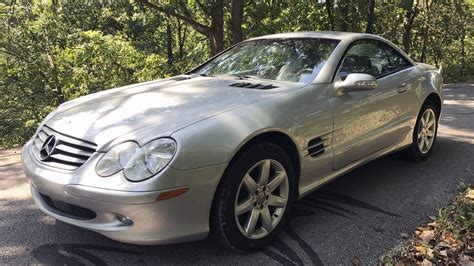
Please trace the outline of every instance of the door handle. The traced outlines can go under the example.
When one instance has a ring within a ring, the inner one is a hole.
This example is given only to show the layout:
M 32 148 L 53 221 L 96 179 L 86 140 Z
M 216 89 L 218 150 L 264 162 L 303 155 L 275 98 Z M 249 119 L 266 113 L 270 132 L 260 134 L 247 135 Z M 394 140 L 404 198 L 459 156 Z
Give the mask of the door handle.
M 407 83 L 403 83 L 399 85 L 397 89 L 398 94 L 399 93 L 403 93 L 407 91 L 407 87 L 408 85 Z

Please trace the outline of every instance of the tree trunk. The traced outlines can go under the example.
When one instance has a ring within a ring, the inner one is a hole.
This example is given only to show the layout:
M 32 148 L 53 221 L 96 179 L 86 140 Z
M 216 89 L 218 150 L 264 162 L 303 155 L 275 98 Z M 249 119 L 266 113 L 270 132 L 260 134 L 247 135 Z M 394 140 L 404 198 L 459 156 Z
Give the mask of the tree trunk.
M 460 60 L 461 68 L 461 77 L 464 78 L 465 78 L 466 69 L 465 64 L 465 43 L 466 31 L 464 27 L 463 27 L 462 31 L 461 42 L 461 56 Z
M 462 27 L 461 32 L 460 41 L 461 55 L 460 59 L 461 71 L 461 77 L 464 78 L 466 73 L 465 60 L 466 53 L 465 52 L 465 45 L 466 31 L 466 27 Z M 462 24 L 465 25 L 466 20 L 466 16 L 464 10 L 462 6 L 462 1 L 458 0 L 454 3 L 456 3 L 456 9 L 458 14 L 460 15 Z
M 243 39 L 242 23 L 243 19 L 244 4 L 244 0 L 232 0 L 231 19 L 231 30 L 232 44 L 240 43 Z
M 138 2 L 148 7 L 163 13 L 167 15 L 175 17 L 182 20 L 186 22 L 190 25 L 198 32 L 204 35 L 208 38 L 209 42 L 211 55 L 214 55 L 223 50 L 224 46 L 224 20 L 223 16 L 224 10 L 223 0 L 216 0 L 211 10 L 207 10 L 199 1 L 197 2 L 208 16 L 210 16 L 211 24 L 210 26 L 201 23 L 189 16 L 189 11 L 184 12 L 185 15 L 179 13 L 174 9 L 168 7 L 155 4 L 147 0 L 138 0 Z M 187 8 L 184 4 L 182 8 Z
M 349 9 L 350 1 L 346 0 L 340 0 L 338 4 L 340 6 L 339 11 L 340 9 L 341 19 L 340 30 L 343 31 L 347 31 L 348 29 L 347 16 L 348 18 L 349 13 Z
M 333 8 L 333 4 L 332 0 L 326 0 L 325 4 L 329 22 L 330 24 L 330 28 L 333 32 L 335 28 L 334 23 Z
M 375 0 L 368 0 L 368 8 L 367 19 L 367 23 L 365 32 L 368 33 L 373 33 L 374 29 L 373 30 L 374 25 L 374 21 L 375 19 L 374 15 L 375 5 Z
M 224 4 L 222 0 L 216 0 L 215 5 L 210 12 L 211 18 L 211 31 L 209 37 L 209 42 L 211 49 L 211 56 L 215 55 L 224 49 Z
M 423 38 L 422 47 L 421 51 L 420 62 L 426 62 L 426 51 L 428 39 L 428 34 L 429 29 L 428 24 L 430 20 L 430 7 L 428 1 L 429 0 L 425 0 L 424 3 L 425 12 L 424 10 L 425 15 L 423 29 Z
M 173 65 L 173 42 L 172 44 L 173 38 L 171 24 L 171 18 L 168 14 L 168 20 L 166 30 L 166 39 L 167 43 L 166 43 L 167 50 L 167 54 L 168 60 L 167 61 L 169 66 Z
M 186 39 L 187 33 L 187 27 L 186 23 L 181 20 L 182 19 L 177 19 L 178 27 L 177 25 L 178 43 L 178 51 L 179 59 L 182 59 L 184 55 L 184 47 Z
M 411 0 L 409 6 L 406 7 L 405 16 L 404 14 L 403 28 L 402 41 L 404 50 L 408 55 L 410 51 L 411 34 L 411 31 L 413 24 L 415 18 L 418 12 L 418 1 L 415 6 L 413 4 L 414 0 Z

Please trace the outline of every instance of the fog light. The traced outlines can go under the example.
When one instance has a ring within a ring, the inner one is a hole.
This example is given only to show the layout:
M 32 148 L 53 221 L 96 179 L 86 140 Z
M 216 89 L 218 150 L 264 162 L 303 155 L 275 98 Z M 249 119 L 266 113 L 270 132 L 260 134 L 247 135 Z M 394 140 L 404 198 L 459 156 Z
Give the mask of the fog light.
M 120 214 L 117 214 L 117 219 L 125 225 L 129 226 L 133 225 L 133 220 L 130 219 L 130 218 Z

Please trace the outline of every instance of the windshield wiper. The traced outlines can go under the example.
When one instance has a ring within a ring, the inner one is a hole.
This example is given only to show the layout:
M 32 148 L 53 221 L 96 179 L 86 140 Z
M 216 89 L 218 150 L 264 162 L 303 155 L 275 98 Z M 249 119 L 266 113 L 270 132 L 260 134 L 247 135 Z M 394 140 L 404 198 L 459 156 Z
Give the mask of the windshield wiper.
M 256 78 L 256 76 L 252 76 L 248 75 L 239 74 L 237 75 L 231 75 L 234 76 L 240 79 L 243 79 Z
M 188 74 L 191 75 L 196 75 L 206 77 L 208 77 L 208 75 L 203 73 L 200 73 L 192 72 Z
M 237 77 L 241 79 L 245 79 L 252 78 L 250 76 L 246 75 L 234 75 Z

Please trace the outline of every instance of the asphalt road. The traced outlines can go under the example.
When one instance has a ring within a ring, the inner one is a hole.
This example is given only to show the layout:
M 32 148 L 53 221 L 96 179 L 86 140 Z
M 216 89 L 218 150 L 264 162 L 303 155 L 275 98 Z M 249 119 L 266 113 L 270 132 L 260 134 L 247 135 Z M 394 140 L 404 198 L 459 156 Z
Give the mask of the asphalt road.
M 454 197 L 456 188 L 460 182 L 474 183 L 474 85 L 445 86 L 444 94 L 446 98 L 438 139 L 432 156 L 428 161 L 417 164 L 405 162 L 391 156 L 374 161 L 336 180 L 297 203 L 289 226 L 277 241 L 264 251 L 251 254 L 240 254 L 231 252 L 221 247 L 209 239 L 197 242 L 163 246 L 141 246 L 124 244 L 110 240 L 96 233 L 68 225 L 48 217 L 36 208 L 31 198 L 27 181 L 20 166 L 18 149 L 0 151 L 0 264 L 8 263 L 17 264 L 33 263 L 102 264 L 256 264 L 350 264 L 351 257 L 357 256 L 363 264 L 375 264 L 382 255 L 402 240 L 402 233 L 410 234 L 431 215 L 435 215 L 438 208 L 447 204 Z

